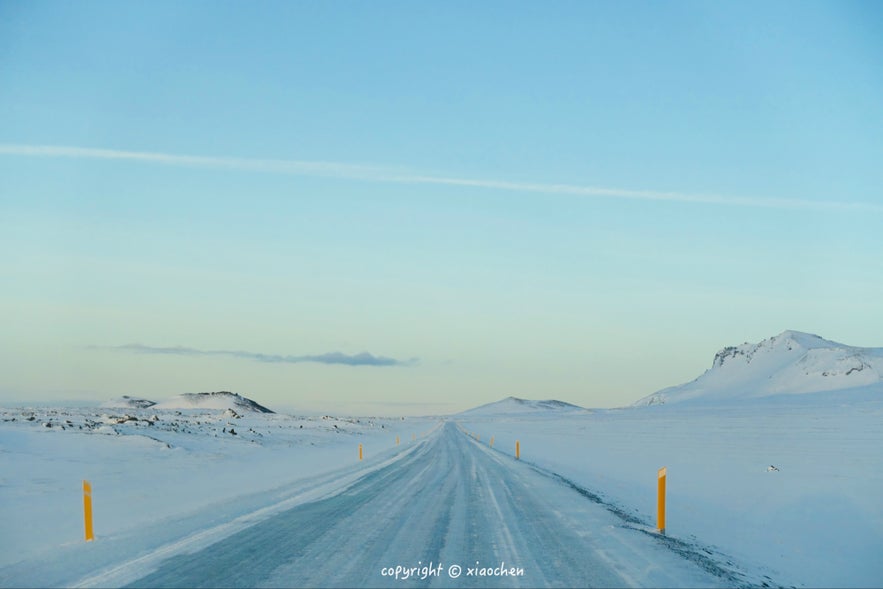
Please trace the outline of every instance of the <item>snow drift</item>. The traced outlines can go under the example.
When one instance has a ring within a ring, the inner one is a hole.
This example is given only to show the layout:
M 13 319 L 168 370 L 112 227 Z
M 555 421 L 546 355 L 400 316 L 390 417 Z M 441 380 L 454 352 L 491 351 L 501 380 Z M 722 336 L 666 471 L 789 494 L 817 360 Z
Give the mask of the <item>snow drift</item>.
M 738 346 L 725 347 L 716 354 L 711 368 L 691 382 L 661 390 L 637 401 L 634 405 L 639 406 L 690 401 L 709 401 L 736 400 L 786 394 L 800 394 L 863 388 L 878 385 L 883 391 L 883 348 L 859 348 L 827 340 L 819 336 L 795 331 L 786 331 L 778 335 L 755 344 L 746 343 Z

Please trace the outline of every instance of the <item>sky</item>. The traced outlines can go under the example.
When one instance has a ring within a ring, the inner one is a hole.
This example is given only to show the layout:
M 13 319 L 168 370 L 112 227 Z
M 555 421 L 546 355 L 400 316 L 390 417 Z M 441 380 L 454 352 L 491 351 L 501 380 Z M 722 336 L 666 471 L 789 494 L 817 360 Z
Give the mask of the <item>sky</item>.
M 563 400 L 589 407 L 617 407 L 702 374 L 722 346 L 756 342 L 792 328 L 856 346 L 883 346 L 883 7 L 879 2 L 260 2 L 5 2 L 0 9 L 0 402 L 99 401 L 125 394 L 157 399 L 188 392 L 231 390 L 273 408 L 380 414 L 449 413 L 509 396 Z

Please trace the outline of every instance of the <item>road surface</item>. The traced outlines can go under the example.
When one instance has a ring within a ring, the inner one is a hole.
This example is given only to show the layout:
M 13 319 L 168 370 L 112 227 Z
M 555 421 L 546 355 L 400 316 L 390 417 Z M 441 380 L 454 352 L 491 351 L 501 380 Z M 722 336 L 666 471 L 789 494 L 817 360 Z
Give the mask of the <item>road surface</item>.
M 286 510 L 193 553 L 175 555 L 159 563 L 154 571 L 128 585 L 132 587 L 511 587 L 721 586 L 728 583 L 672 551 L 648 533 L 626 527 L 621 519 L 566 485 L 467 436 L 456 424 L 448 422 L 391 464 L 367 474 L 338 494 Z

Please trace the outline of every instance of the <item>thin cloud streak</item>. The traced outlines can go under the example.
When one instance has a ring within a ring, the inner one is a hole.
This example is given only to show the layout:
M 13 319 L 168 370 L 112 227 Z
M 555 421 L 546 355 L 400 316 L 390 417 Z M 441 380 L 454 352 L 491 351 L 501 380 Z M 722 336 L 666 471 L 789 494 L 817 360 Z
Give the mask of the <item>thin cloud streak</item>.
M 110 349 L 136 353 L 183 356 L 226 356 L 256 361 L 266 363 L 287 363 L 294 364 L 307 362 L 334 365 L 361 366 L 407 366 L 416 364 L 417 359 L 399 360 L 383 356 L 377 356 L 366 352 L 350 355 L 339 352 L 332 352 L 315 355 L 304 355 L 300 356 L 267 354 L 238 350 L 203 350 L 179 346 L 169 347 L 159 347 L 140 344 L 128 344 L 117 346 L 90 346 L 89 349 Z
M 374 166 L 365 166 L 332 162 L 202 156 L 180 155 L 152 152 L 145 152 L 64 146 L 0 144 L 0 154 L 36 157 L 55 157 L 85 159 L 116 160 L 124 160 L 185 167 L 199 167 L 275 173 L 286 173 L 300 175 L 325 176 L 357 179 L 375 175 L 382 170 Z
M 401 173 L 392 169 L 375 166 L 332 162 L 180 155 L 67 146 L 0 144 L 0 154 L 33 157 L 55 157 L 112 160 L 124 160 L 165 165 L 225 169 L 258 172 L 327 177 L 383 183 L 456 186 L 526 193 L 535 193 L 623 199 L 704 204 L 741 207 L 801 210 L 832 210 L 883 213 L 883 205 L 867 202 L 845 201 L 818 201 L 800 199 L 736 197 L 707 194 L 694 194 L 666 191 L 638 190 L 554 183 L 529 183 Z
M 399 176 L 383 178 L 388 182 L 448 185 L 483 188 L 519 192 L 525 192 L 641 200 L 712 204 L 730 206 L 785 209 L 846 210 L 883 212 L 883 206 L 864 202 L 832 201 L 815 201 L 804 199 L 760 198 L 738 197 L 640 190 L 634 190 L 564 184 L 522 183 L 502 181 L 452 178 L 432 176 Z

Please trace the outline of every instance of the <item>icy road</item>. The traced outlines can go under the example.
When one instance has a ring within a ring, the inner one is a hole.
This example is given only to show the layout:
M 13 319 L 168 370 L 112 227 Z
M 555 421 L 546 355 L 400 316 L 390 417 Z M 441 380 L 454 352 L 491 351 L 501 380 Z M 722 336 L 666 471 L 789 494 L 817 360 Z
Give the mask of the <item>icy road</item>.
M 637 586 L 732 586 L 734 579 L 705 562 L 625 520 L 564 481 L 476 441 L 449 422 L 415 444 L 403 447 L 395 459 L 359 478 L 352 479 L 324 498 L 292 507 L 198 549 L 170 555 L 129 585 L 133 587 L 383 587 L 438 586 L 442 587 Z M 96 577 L 93 582 L 111 581 L 110 577 Z

